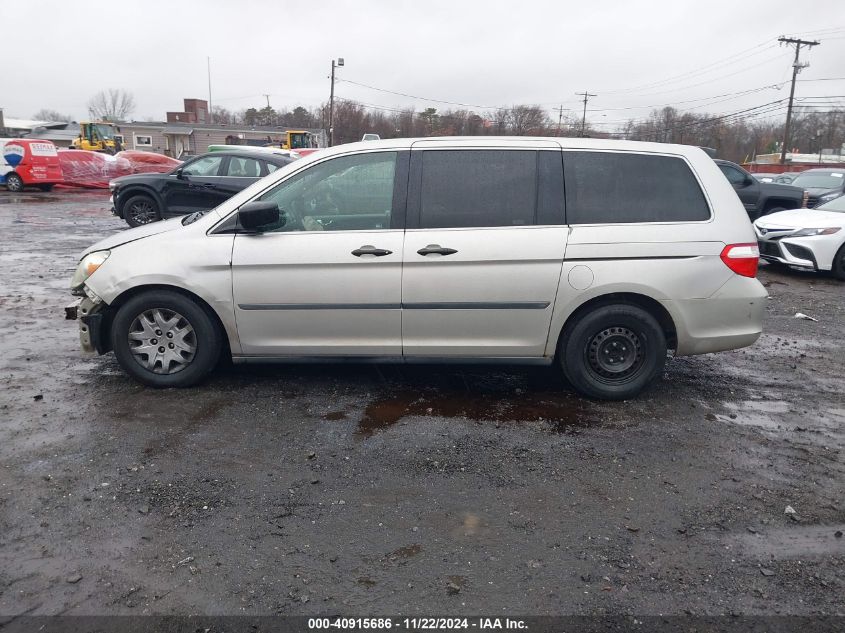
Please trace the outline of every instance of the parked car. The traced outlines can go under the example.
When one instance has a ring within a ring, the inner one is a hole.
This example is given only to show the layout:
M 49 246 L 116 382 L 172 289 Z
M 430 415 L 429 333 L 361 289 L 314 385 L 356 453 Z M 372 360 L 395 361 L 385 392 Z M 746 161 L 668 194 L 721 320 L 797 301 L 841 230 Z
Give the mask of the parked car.
M 716 158 L 715 162 L 733 187 L 752 221 L 761 216 L 787 209 L 800 208 L 804 203 L 804 191 L 800 187 L 796 187 L 768 182 L 758 182 L 751 174 L 735 163 Z
M 224 352 L 237 362 L 348 359 L 399 362 L 474 362 L 559 364 L 571 385 L 582 394 L 600 399 L 630 399 L 661 375 L 668 349 L 679 355 L 702 354 L 751 345 L 760 335 L 767 293 L 755 277 L 759 257 L 754 231 L 735 193 L 711 159 L 698 148 L 675 145 L 580 139 L 483 138 L 399 139 L 340 145 L 286 166 L 210 211 L 118 233 L 85 250 L 70 286 L 79 299 L 67 308 L 68 318 L 80 317 L 82 349 L 104 353 L 112 349 L 122 367 L 139 381 L 157 387 L 184 387 L 202 380 Z
M 799 172 L 785 172 L 775 176 L 773 182 L 777 184 L 792 184 L 795 179 L 799 174 Z
M 43 191 L 50 191 L 54 185 L 64 181 L 56 146 L 51 141 L 28 139 L 0 139 L 0 184 L 4 185 L 9 192 L 22 192 L 26 186 L 37 187 Z
M 818 271 L 831 271 L 838 279 L 845 280 L 845 196 L 841 196 L 813 209 L 800 209 L 780 212 L 758 219 L 755 223 L 761 257 L 771 263 L 783 264 Z
M 165 218 L 179 216 L 215 207 L 261 178 L 288 164 L 294 160 L 288 153 L 280 154 L 264 151 L 237 150 L 228 152 L 219 151 L 194 157 L 167 173 L 161 174 L 151 173 L 127 175 L 111 180 L 108 185 L 112 193 L 113 213 L 127 222 L 132 228 Z
M 375 141 L 380 140 L 380 135 L 375 133 L 365 133 L 362 138 L 362 141 Z
M 816 168 L 801 172 L 793 181 L 794 185 L 807 190 L 808 194 L 808 208 L 814 208 L 845 194 L 845 169 L 834 169 Z

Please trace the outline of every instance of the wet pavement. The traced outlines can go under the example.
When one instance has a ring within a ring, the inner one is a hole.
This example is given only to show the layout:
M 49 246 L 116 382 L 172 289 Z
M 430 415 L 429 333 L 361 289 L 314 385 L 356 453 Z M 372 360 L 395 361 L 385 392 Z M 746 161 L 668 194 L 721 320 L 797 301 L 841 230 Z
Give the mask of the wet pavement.
M 221 369 L 198 389 L 150 391 L 126 378 L 113 358 L 81 355 L 74 323 L 63 320 L 62 307 L 72 300 L 66 288 L 80 252 L 91 243 L 126 226 L 108 214 L 105 192 L 0 193 L 0 261 L 3 265 L 0 330 L 0 614 L 430 614 L 489 613 L 550 614 L 842 614 L 845 589 L 845 376 L 845 284 L 824 276 L 763 267 L 759 275 L 771 294 L 763 338 L 748 350 L 671 360 L 660 383 L 632 403 L 594 403 L 571 394 L 555 370 L 495 367 L 267 366 Z M 800 310 L 819 322 L 792 318 Z

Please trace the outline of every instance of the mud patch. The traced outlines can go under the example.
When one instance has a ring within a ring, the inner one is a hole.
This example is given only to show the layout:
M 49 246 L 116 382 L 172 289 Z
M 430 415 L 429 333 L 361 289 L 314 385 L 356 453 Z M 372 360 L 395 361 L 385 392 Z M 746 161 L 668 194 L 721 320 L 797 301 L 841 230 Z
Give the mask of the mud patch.
M 406 392 L 378 399 L 367 406 L 358 424 L 355 435 L 360 438 L 367 438 L 394 425 L 402 419 L 410 416 L 464 419 L 479 422 L 514 423 L 521 422 L 547 422 L 555 431 L 563 433 L 571 432 L 575 429 L 601 425 L 603 421 L 595 404 L 566 393 L 485 394 L 481 393 L 443 393 L 421 394 L 417 392 Z

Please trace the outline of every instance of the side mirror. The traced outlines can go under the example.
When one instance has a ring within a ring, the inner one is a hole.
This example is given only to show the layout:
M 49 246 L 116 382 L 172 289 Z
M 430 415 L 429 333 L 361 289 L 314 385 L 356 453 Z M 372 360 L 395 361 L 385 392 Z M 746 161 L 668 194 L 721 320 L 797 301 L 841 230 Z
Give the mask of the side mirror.
M 178 179 L 183 179 L 183 170 L 180 166 L 174 173 L 175 177 Z
M 747 187 L 751 185 L 755 182 L 755 178 L 748 176 L 746 176 L 742 186 Z
M 274 224 L 278 225 L 280 220 L 280 212 L 278 206 L 275 202 L 267 201 L 253 201 L 245 204 L 239 208 L 238 215 L 238 219 L 242 228 L 252 231 L 257 231 L 261 227 L 270 224 Z

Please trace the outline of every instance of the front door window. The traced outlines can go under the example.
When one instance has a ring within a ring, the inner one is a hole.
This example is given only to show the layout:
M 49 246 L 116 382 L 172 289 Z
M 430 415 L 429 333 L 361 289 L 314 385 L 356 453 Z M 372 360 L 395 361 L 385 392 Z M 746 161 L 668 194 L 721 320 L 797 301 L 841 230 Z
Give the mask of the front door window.
M 280 211 L 280 224 L 265 228 L 264 232 L 371 230 L 389 229 L 391 225 L 396 157 L 396 152 L 378 152 L 374 153 L 338 157 L 318 164 L 283 182 L 263 195 L 260 199 L 276 202 Z

